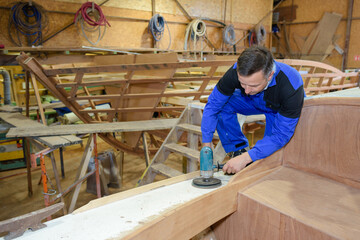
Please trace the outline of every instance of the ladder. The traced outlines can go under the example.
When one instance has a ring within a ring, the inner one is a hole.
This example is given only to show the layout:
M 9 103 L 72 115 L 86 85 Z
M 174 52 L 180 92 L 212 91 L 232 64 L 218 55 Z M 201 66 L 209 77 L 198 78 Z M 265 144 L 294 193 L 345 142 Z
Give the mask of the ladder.
M 181 175 L 184 173 L 165 165 L 170 153 L 177 153 L 187 158 L 186 165 L 186 173 L 192 172 L 198 170 L 198 162 L 200 154 L 199 147 L 199 141 L 201 141 L 201 127 L 202 111 L 204 108 L 205 104 L 198 102 L 192 102 L 184 109 L 177 123 L 171 130 L 149 165 L 139 180 L 136 186 L 141 186 L 147 184 L 152 183 L 157 175 L 159 174 L 169 178 Z M 214 163 L 218 162 L 222 162 L 226 155 L 220 141 L 219 141 L 214 150 Z M 187 132 L 187 146 L 184 146 L 178 142 L 183 132 Z M 219 139 L 218 135 L 215 131 L 214 139 Z

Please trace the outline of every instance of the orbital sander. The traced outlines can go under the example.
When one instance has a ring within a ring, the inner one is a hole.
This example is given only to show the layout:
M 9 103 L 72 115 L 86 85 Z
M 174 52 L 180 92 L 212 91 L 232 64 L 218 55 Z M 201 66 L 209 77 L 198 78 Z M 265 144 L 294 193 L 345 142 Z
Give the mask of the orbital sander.
M 218 169 L 222 169 L 223 165 L 217 164 L 218 165 L 213 165 L 213 153 L 211 148 L 206 146 L 201 149 L 200 154 L 200 176 L 199 178 L 195 178 L 192 182 L 195 187 L 206 188 L 213 188 L 217 187 L 221 185 L 221 180 L 213 177 L 213 169 L 217 168 Z

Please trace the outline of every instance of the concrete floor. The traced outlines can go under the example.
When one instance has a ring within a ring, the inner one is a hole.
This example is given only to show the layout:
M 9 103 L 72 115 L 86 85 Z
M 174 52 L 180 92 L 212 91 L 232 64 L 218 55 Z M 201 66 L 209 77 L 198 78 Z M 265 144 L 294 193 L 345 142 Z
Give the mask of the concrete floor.
M 45 207 L 42 191 L 42 184 L 38 184 L 41 176 L 41 170 L 32 172 L 32 179 L 33 195 L 29 198 L 27 187 L 27 174 L 20 175 L 0 180 L 0 221 L 18 216 L 41 209 Z M 145 162 L 145 157 L 142 157 L 125 153 L 123 166 L 124 166 L 121 188 L 109 188 L 110 194 L 134 188 L 137 182 L 143 173 L 146 167 Z M 60 178 L 62 189 L 64 190 L 74 182 L 87 139 L 86 137 L 83 141 L 83 146 L 79 145 L 69 146 L 65 148 L 64 153 L 65 179 Z M 75 209 L 87 204 L 91 200 L 96 199 L 96 195 L 86 192 L 86 181 L 82 185 Z M 176 154 L 172 154 L 166 162 L 172 167 L 182 172 L 182 156 Z M 55 188 L 56 185 L 50 159 L 45 158 L 47 174 Z M 112 148 L 98 137 L 98 152 L 106 151 Z M 27 172 L 25 168 L 15 170 L 0 172 L 0 178 L 6 176 L 23 172 Z M 55 150 L 55 157 L 60 177 L 60 167 L 59 152 Z M 72 191 L 65 196 L 65 202 L 69 207 L 72 195 Z M 263 134 L 262 129 L 255 134 L 255 141 L 261 138 Z M 118 152 L 114 150 L 118 164 L 120 159 Z M 55 218 L 63 215 L 62 211 L 52 216 Z M 164 179 L 160 176 L 156 180 Z

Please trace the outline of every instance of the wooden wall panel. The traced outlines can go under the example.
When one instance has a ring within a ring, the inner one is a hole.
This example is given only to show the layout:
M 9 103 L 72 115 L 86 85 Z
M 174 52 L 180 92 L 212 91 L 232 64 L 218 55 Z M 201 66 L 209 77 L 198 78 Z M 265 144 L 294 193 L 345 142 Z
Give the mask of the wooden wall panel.
M 281 5 L 281 7 L 290 7 L 292 4 L 297 5 L 296 14 L 296 19 L 288 25 L 286 30 L 289 37 L 291 50 L 295 54 L 294 58 L 296 58 L 296 53 L 300 52 L 299 47 L 293 38 L 301 39 L 305 39 L 315 27 L 316 25 L 315 21 L 319 21 L 325 12 L 334 12 L 342 15 L 342 20 L 339 25 L 335 34 L 338 39 L 336 42 L 343 50 L 345 46 L 346 28 L 346 21 L 348 9 L 348 1 L 346 0 L 341 1 L 333 0 L 319 0 L 315 1 L 309 0 L 295 0 L 291 1 L 284 1 Z M 360 55 L 360 43 L 356 40 L 360 38 L 360 0 L 354 0 L 353 17 L 351 29 L 349 53 L 348 56 L 348 68 L 360 68 L 360 60 L 355 61 L 355 56 Z M 324 60 L 324 62 L 340 69 L 342 65 L 342 56 L 335 49 L 331 51 L 331 55 Z M 283 47 L 285 47 L 284 36 L 283 31 L 281 34 L 282 39 L 281 42 Z M 285 53 L 284 49 L 282 48 L 281 52 Z M 274 48 L 276 45 L 276 41 L 274 41 Z M 297 41 L 301 43 L 301 40 Z M 291 24 L 296 23 L 298 24 Z
M 97 46 L 99 47 L 134 48 L 153 48 L 152 37 L 147 31 L 148 21 L 151 17 L 151 1 L 147 0 L 132 1 L 127 0 L 125 1 L 110 1 L 101 7 L 111 26 L 107 29 L 104 37 Z M 247 30 L 251 28 L 263 18 L 272 8 L 272 0 L 258 0 L 254 1 L 240 0 L 228 0 L 226 8 L 226 23 L 233 23 L 235 27 L 237 39 L 242 38 Z M 85 1 L 81 0 L 37 0 L 36 3 L 40 4 L 48 11 L 49 21 L 49 29 L 44 35 L 44 39 L 73 22 L 74 14 Z M 180 10 L 174 1 L 158 0 L 155 7 L 157 12 L 164 16 L 165 20 L 170 21 L 169 25 L 171 36 L 171 50 L 182 50 L 184 44 L 185 30 L 189 21 Z M 193 18 L 200 17 L 205 17 L 224 22 L 225 0 L 208 1 L 203 0 L 178 0 L 182 5 Z M 84 37 L 79 35 L 78 30 L 75 26 L 71 26 L 50 40 L 44 43 L 44 47 L 67 47 L 72 48 L 91 45 Z M 4 8 L 0 8 L 0 33 L 0 42 L 7 47 L 12 47 L 16 46 L 8 39 L 7 31 L 9 10 Z M 222 29 L 215 23 L 207 22 L 207 36 L 217 49 L 221 49 L 222 39 Z M 169 36 L 166 28 L 164 36 L 157 47 L 161 49 L 167 49 L 169 44 Z M 268 32 L 270 31 L 271 21 L 271 14 L 262 22 Z M 11 7 L 15 1 L 0 0 L 0 7 Z M 97 34 L 89 34 L 89 38 L 93 41 L 96 40 Z M 237 46 L 239 50 L 244 46 L 245 42 L 240 42 Z M 213 50 L 205 44 L 204 44 L 203 51 Z M 137 20 L 123 19 L 125 18 L 132 18 Z M 98 0 L 98 4 L 104 1 Z M 199 43 L 196 49 L 200 49 Z
M 277 240 L 285 240 L 289 239 L 296 240 L 301 240 L 305 239 L 310 240 L 327 240 L 338 239 L 322 232 L 311 226 L 307 225 L 276 210 L 258 202 L 240 193 L 238 195 L 238 204 L 237 211 L 215 224 L 213 227 L 214 232 L 218 240 L 237 240 L 241 239 L 252 240 L 258 239 Z
M 261 239 L 276 240 L 280 239 L 280 213 L 257 202 L 241 194 L 238 194 L 238 204 L 237 211 L 224 220 L 221 220 L 228 226 L 221 228 L 214 227 L 214 231 L 216 236 L 218 240 L 222 240 L 255 239 Z
M 360 103 L 358 99 L 345 98 L 339 99 L 331 98 L 323 99 L 311 99 L 306 101 L 297 127 L 294 136 L 284 149 L 284 165 L 303 169 L 340 180 L 341 177 L 355 182 L 359 188 L 360 156 Z

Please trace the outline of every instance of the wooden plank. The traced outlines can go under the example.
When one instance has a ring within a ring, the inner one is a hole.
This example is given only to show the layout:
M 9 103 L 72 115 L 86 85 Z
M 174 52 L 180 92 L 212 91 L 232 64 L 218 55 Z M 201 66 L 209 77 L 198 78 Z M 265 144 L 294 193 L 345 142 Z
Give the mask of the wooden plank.
M 121 109 L 112 109 L 114 108 L 106 109 L 87 109 L 79 110 L 80 113 L 99 113 L 104 112 L 102 113 L 116 112 L 123 113 L 138 112 L 136 113 L 143 112 L 155 112 L 174 111 L 180 111 L 184 110 L 184 107 L 180 106 L 176 107 L 129 107 Z
M 67 125 L 60 125 L 44 128 L 37 127 L 33 128 L 20 127 L 16 128 L 11 128 L 8 133 L 6 137 L 25 136 L 29 137 L 40 136 L 55 136 L 73 134 L 101 133 L 114 132 L 123 132 L 146 131 L 155 130 L 168 129 L 172 128 L 177 123 L 178 119 L 161 119 L 157 120 L 146 120 L 142 121 L 122 122 L 103 123 L 93 124 Z
M 137 187 L 126 191 L 113 194 L 109 196 L 106 196 L 100 199 L 96 199 L 91 201 L 87 204 L 75 210 L 73 213 L 76 214 L 96 208 L 115 202 L 119 201 L 123 199 L 138 195 L 155 189 L 167 186 L 172 184 L 191 179 L 200 175 L 199 171 L 190 173 L 187 174 L 183 174 L 179 176 L 163 180 L 146 185 Z
M 342 15 L 341 14 L 325 12 L 324 16 L 322 18 L 319 22 L 317 27 L 319 30 L 319 34 L 318 38 L 315 42 L 311 51 L 310 54 L 325 54 L 326 51 L 329 45 L 331 44 L 333 36 L 334 35 L 339 24 L 341 20 Z M 321 57 L 323 56 L 318 56 Z
M 191 124 L 185 123 L 181 123 L 183 124 L 178 124 L 177 127 L 178 128 L 183 130 L 186 131 L 193 133 L 194 133 L 200 136 L 202 135 L 201 126 L 199 126 Z M 214 139 L 219 139 L 219 137 L 216 131 L 214 134 Z
M 183 173 L 172 168 L 164 164 L 160 163 L 155 163 L 157 164 L 152 164 L 152 167 L 151 165 L 152 170 L 159 174 L 163 175 L 170 178 L 178 176 L 183 174 Z
M 142 226 L 123 238 L 124 240 L 151 239 L 189 239 L 200 232 L 204 229 L 210 226 L 226 216 L 236 211 L 237 205 L 237 192 L 249 184 L 263 177 L 273 171 L 273 169 L 268 171 L 263 172 L 253 175 L 244 176 L 240 179 L 232 184 L 218 189 L 213 192 L 197 198 L 177 208 L 164 213 L 153 221 Z
M 186 147 L 183 146 L 175 143 L 168 143 L 170 144 L 166 144 L 164 147 L 170 151 L 178 153 L 195 161 L 197 161 L 198 160 L 200 156 L 200 152 L 197 150 Z
M 269 175 L 242 192 L 241 194 L 284 214 L 285 215 L 317 230 L 337 239 L 356 239 L 360 233 L 359 224 L 360 226 L 360 210 L 358 204 L 360 200 L 360 189 L 356 189 L 340 183 L 319 176 L 294 169 L 284 167 L 279 170 Z M 296 193 L 296 197 L 290 197 Z
M 16 127 L 33 126 L 39 128 L 41 128 L 46 129 L 47 127 L 40 123 L 36 121 L 30 119 L 24 116 L 20 113 L 10 113 L 0 112 L 0 118 L 12 125 Z
M 76 181 L 82 178 L 86 173 L 94 147 L 94 139 L 91 134 L 88 139 L 88 141 L 84 151 L 80 165 L 78 169 L 77 175 L 75 179 L 75 181 Z M 77 199 L 80 191 L 81 185 L 81 183 L 77 185 L 74 190 L 69 208 L 69 213 L 72 213 L 75 208 Z
M 67 135 L 63 135 L 65 136 L 58 136 L 40 137 L 35 137 L 34 139 L 51 148 L 54 149 L 66 146 L 68 146 L 76 144 L 80 144 L 82 143 L 82 139 L 75 136 Z

